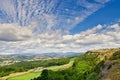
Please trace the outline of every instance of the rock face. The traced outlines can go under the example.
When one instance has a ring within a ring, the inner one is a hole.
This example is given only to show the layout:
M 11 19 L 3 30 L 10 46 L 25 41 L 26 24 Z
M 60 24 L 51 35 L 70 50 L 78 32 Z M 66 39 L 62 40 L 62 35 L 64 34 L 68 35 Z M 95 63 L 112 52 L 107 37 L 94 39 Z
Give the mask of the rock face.
M 104 65 L 101 69 L 101 74 L 102 78 L 98 80 L 120 80 L 120 60 L 108 60 L 110 61 L 106 61 Z
M 105 62 L 103 66 L 102 66 L 100 70 L 102 71 L 100 72 L 101 78 L 98 80 L 120 80 L 120 48 L 115 48 L 117 49 L 103 49 L 88 51 L 87 54 L 97 54 L 100 59 L 100 60 L 104 60 Z
M 99 55 L 97 56 L 101 59 L 99 60 L 107 60 L 113 56 L 116 52 L 120 52 L 120 48 L 115 48 L 111 49 L 101 49 L 88 51 L 87 54 L 94 54 Z

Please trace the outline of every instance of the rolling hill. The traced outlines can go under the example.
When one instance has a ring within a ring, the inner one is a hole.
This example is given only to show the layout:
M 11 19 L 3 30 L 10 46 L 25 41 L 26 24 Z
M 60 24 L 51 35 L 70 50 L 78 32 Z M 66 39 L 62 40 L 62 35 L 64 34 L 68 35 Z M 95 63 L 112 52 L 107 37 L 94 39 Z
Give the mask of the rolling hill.
M 93 50 L 89 51 L 84 54 L 81 55 L 77 57 L 76 58 L 75 63 L 74 61 L 73 66 L 68 69 L 62 71 L 58 71 L 44 70 L 42 71 L 41 76 L 37 77 L 39 78 L 35 78 L 32 80 L 120 80 L 120 48 L 114 48 L 112 49 L 105 49 Z

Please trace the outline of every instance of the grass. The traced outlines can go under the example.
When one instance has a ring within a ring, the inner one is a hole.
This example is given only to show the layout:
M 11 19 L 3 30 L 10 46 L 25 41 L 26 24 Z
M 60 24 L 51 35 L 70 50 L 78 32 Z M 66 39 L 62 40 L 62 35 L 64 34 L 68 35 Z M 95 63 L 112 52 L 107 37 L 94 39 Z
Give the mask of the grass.
M 23 75 L 12 77 L 11 77 L 6 80 L 29 80 L 34 78 L 40 76 L 40 75 L 42 71 L 37 71 L 39 72 L 33 72 L 27 73 Z M 68 64 L 66 64 L 59 66 L 53 66 L 45 68 L 46 69 L 57 71 L 59 70 L 63 70 L 72 66 L 73 63 L 75 58 L 72 58 Z
M 41 74 L 41 70 L 40 72 L 34 72 L 28 73 L 24 75 L 14 77 L 6 79 L 9 80 L 29 80 L 39 76 Z

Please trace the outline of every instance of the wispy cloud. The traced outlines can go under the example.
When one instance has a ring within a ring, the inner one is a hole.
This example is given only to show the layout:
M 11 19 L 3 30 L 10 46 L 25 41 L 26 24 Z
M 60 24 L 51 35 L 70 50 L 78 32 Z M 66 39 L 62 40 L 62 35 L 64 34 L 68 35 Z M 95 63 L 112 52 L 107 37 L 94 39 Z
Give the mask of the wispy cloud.
M 17 0 L 2 0 L 0 4 L 0 12 L 2 16 L 4 16 L 5 17 L 0 17 L 0 21 L 6 23 L 16 23 L 20 25 L 21 26 L 26 26 L 30 25 L 31 22 L 35 22 L 39 24 L 36 27 L 36 32 L 39 33 L 45 33 L 48 29 L 52 31 L 51 32 L 59 29 L 60 30 L 64 32 L 68 31 L 74 27 L 76 25 L 81 22 L 85 19 L 90 15 L 92 14 L 101 8 L 105 5 L 105 3 L 109 2 L 111 0 L 104 0 L 106 1 L 100 0 L 95 0 L 94 2 L 90 2 L 86 0 L 65 0 L 67 1 L 61 0 L 62 1 L 56 0 L 23 0 L 25 1 Z M 72 4 L 72 8 L 71 6 Z
M 95 0 L 95 1 L 103 4 L 110 1 L 111 0 Z

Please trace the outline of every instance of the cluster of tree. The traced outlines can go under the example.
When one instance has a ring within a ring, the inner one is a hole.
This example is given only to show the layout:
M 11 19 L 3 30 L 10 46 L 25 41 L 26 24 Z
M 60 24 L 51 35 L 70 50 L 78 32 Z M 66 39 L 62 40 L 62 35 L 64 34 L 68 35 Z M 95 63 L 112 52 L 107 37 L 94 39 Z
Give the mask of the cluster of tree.
M 96 80 L 100 77 L 99 72 L 100 74 L 100 68 L 104 63 L 104 61 L 100 61 L 98 57 L 96 56 L 98 55 L 91 55 L 93 54 L 89 55 L 91 54 L 87 55 L 89 54 L 85 54 L 83 55 L 79 55 L 81 56 L 77 57 L 72 67 L 69 68 L 65 70 L 59 71 L 43 70 L 41 75 L 38 77 L 31 80 Z
M 2 77 L 15 72 L 21 72 L 29 70 L 34 68 L 41 67 L 46 67 L 51 66 L 60 65 L 64 64 L 69 63 L 70 59 L 71 58 L 62 58 L 60 59 L 55 59 L 47 60 L 33 61 L 25 61 L 19 62 L 14 64 L 1 67 L 0 68 L 0 77 Z

